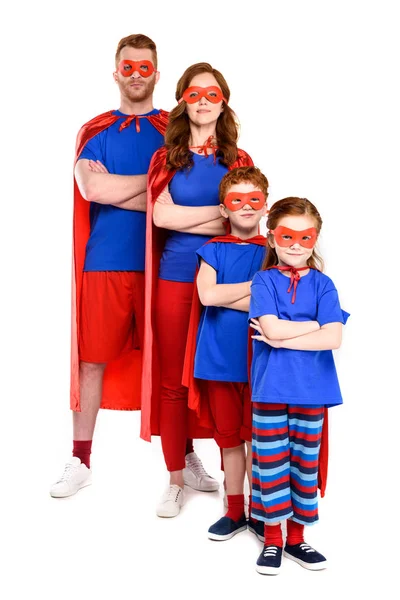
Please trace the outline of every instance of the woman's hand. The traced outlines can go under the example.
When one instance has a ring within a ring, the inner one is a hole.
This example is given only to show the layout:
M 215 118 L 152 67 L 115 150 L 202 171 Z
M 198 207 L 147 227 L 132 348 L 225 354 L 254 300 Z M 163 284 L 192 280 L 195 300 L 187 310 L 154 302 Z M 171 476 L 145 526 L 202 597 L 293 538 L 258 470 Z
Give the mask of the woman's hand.
M 157 199 L 157 202 L 161 204 L 167 205 L 168 204 L 174 204 L 172 197 L 168 190 L 168 186 L 166 186 L 162 192 L 160 194 Z
M 251 321 L 250 326 L 258 332 L 259 333 L 250 337 L 255 340 L 263 342 L 269 345 L 274 348 L 281 348 L 282 344 L 281 340 L 272 340 L 266 337 L 263 332 L 258 320 L 259 319 L 253 319 L 252 317 Z
M 108 171 L 104 165 L 98 160 L 97 161 L 89 160 L 88 164 L 89 168 L 92 172 L 103 173 L 108 173 Z

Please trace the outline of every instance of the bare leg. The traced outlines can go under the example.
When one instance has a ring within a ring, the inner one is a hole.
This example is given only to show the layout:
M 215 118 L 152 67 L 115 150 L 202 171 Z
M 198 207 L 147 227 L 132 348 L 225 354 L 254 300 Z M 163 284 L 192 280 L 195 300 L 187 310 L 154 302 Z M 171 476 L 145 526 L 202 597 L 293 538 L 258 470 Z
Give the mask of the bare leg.
M 252 443 L 246 441 L 246 448 L 247 452 L 246 457 L 246 468 L 249 485 L 250 494 L 251 494 L 252 486 Z
M 170 474 L 170 484 L 173 485 L 177 485 L 183 488 L 184 486 L 183 472 L 182 470 L 179 470 L 175 471 L 171 471 Z
M 80 392 L 81 412 L 73 412 L 73 440 L 91 440 L 93 436 L 97 415 L 101 404 L 103 376 L 106 364 L 102 363 L 89 363 L 80 361 Z
M 223 456 L 224 468 L 226 483 L 226 491 L 227 495 L 234 495 L 243 494 L 243 489 L 246 466 L 244 445 L 242 444 L 234 448 L 223 448 Z

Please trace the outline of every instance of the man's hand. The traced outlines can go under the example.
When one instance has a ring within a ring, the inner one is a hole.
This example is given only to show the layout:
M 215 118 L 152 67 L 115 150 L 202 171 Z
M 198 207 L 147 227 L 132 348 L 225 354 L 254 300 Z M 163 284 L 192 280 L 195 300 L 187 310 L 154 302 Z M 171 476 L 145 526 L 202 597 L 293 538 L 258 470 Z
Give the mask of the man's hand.
M 88 164 L 89 169 L 93 172 L 100 173 L 109 173 L 105 166 L 98 160 L 96 161 L 90 160 L 89 159 Z

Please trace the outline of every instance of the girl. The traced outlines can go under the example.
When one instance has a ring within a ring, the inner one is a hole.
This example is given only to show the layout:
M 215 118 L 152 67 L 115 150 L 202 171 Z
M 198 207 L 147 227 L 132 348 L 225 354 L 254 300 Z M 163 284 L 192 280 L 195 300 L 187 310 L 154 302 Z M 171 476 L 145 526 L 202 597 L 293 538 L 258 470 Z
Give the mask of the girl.
M 237 147 L 238 129 L 234 114 L 229 105 L 230 90 L 222 74 L 207 63 L 198 63 L 188 68 L 177 84 L 176 97 L 178 104 L 171 112 L 165 137 L 166 145 L 153 155 L 149 171 L 149 192 L 147 216 L 146 271 L 145 342 L 142 393 L 142 438 L 149 440 L 152 434 L 160 433 L 165 462 L 170 475 L 169 485 L 157 509 L 157 515 L 161 517 L 174 517 L 179 514 L 183 501 L 183 488 L 185 484 L 201 491 L 216 491 L 219 486 L 218 482 L 207 474 L 193 449 L 191 437 L 213 437 L 213 431 L 199 427 L 188 414 L 188 389 L 181 384 L 196 266 L 196 250 L 209 239 L 224 232 L 219 205 L 218 187 L 223 176 L 231 168 L 253 165 L 249 156 Z M 159 372 L 161 381 L 156 381 Z
M 336 289 L 332 281 L 322 273 L 323 263 L 314 248 L 323 222 L 314 205 L 306 199 L 290 197 L 276 202 L 269 213 L 267 224 L 269 249 L 261 271 L 254 276 L 251 288 L 250 317 L 252 326 L 259 334 L 254 336 L 251 375 L 253 410 L 253 452 L 252 517 L 264 521 L 265 546 L 257 561 L 256 571 L 263 574 L 278 574 L 283 554 L 308 569 L 317 570 L 327 568 L 326 558 L 304 542 L 304 525 L 313 525 L 318 519 L 317 489 L 319 476 L 323 475 L 318 468 L 325 408 L 341 404 L 342 400 L 332 352 L 341 345 L 342 327 L 349 315 L 341 309 Z M 283 550 L 281 522 L 287 520 L 287 540 Z

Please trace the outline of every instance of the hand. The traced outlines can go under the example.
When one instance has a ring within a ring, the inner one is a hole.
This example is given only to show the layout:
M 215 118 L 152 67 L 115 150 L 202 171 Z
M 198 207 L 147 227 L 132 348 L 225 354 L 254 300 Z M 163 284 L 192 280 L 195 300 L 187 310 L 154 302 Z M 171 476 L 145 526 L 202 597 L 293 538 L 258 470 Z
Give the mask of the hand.
M 97 161 L 89 160 L 89 168 L 92 172 L 103 173 L 109 173 L 105 166 L 98 160 Z
M 282 346 L 282 340 L 272 340 L 266 337 L 263 332 L 258 320 L 259 319 L 251 319 L 251 321 L 250 326 L 258 332 L 259 333 L 250 337 L 255 340 L 263 342 L 269 345 L 274 348 L 281 348 Z
M 174 204 L 172 197 L 168 190 L 168 185 L 160 194 L 157 199 L 157 203 L 158 202 L 165 205 L 168 204 Z

